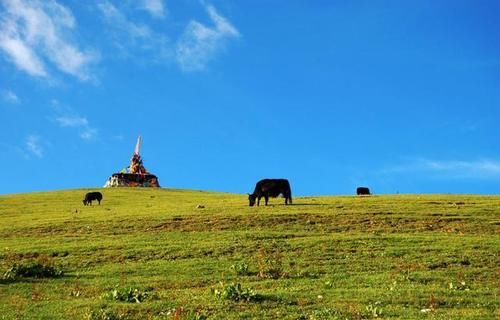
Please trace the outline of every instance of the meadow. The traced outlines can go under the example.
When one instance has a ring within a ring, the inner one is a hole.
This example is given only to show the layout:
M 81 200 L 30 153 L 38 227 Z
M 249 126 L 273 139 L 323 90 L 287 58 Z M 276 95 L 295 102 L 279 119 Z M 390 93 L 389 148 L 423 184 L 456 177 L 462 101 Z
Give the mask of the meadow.
M 250 207 L 245 195 L 174 189 L 118 189 L 101 189 L 104 199 L 101 205 L 83 206 L 84 189 L 0 196 L 0 319 L 328 319 L 499 319 L 500 196 L 454 195 L 406 195 L 297 197 L 291 206 L 283 206 L 283 199 L 270 199 L 270 206 Z

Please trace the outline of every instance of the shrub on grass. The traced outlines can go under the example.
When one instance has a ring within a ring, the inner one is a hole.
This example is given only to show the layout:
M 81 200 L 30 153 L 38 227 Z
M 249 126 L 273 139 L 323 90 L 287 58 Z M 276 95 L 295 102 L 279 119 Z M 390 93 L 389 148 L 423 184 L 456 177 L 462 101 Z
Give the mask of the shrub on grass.
M 150 290 L 142 290 L 137 288 L 129 287 L 124 287 L 122 288 L 114 288 L 110 293 L 105 294 L 105 298 L 110 300 L 126 302 L 133 303 L 140 303 L 147 299 L 151 297 Z
M 253 302 L 261 300 L 261 296 L 253 291 L 252 289 L 247 288 L 243 289 L 240 283 L 232 283 L 226 286 L 221 282 L 222 290 L 216 289 L 212 290 L 213 294 L 220 299 L 236 301 L 240 301 Z
M 109 309 L 104 306 L 105 307 L 100 307 L 93 310 L 91 310 L 85 314 L 84 319 L 87 320 L 120 320 L 124 318 L 117 314 L 113 311 Z
M 249 266 L 247 263 L 243 262 L 239 262 L 232 265 L 231 265 L 230 269 L 238 275 L 245 276 L 250 275 Z
M 371 303 L 365 308 L 367 312 L 369 317 L 374 318 L 380 318 L 382 315 L 382 308 L 378 305 L 380 305 L 380 302 L 374 302 L 376 303 L 372 304 Z
M 464 281 L 458 281 L 458 283 L 449 282 L 449 289 L 452 290 L 459 290 L 470 291 L 471 289 L 471 287 Z
M 15 280 L 19 278 L 55 278 L 63 276 L 64 272 L 60 267 L 56 267 L 50 262 L 40 260 L 38 261 L 33 261 L 22 263 L 15 263 L 3 274 L 3 279 L 8 280 Z

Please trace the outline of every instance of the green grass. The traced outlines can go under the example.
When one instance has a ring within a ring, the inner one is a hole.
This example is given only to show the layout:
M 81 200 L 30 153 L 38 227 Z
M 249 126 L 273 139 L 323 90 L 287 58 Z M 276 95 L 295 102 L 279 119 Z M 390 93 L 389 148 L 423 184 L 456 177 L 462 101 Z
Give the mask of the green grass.
M 104 189 L 102 206 L 84 207 L 81 200 L 87 189 L 0 196 L 0 319 L 380 319 L 499 319 L 500 197 L 467 195 L 405 195 L 360 197 L 348 196 L 295 198 L 293 206 L 283 206 L 284 199 L 272 199 L 268 207 L 248 207 L 245 195 L 167 189 Z M 24 266 L 36 262 L 63 270 L 62 276 L 1 278 L 13 265 Z M 197 204 L 203 204 L 206 208 L 196 209 Z

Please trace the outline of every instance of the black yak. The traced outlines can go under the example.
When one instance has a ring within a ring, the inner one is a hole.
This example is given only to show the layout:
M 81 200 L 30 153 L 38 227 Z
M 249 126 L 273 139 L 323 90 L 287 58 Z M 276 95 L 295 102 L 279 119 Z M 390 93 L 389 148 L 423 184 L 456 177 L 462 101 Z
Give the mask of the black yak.
M 100 203 L 103 197 L 101 193 L 99 192 L 90 192 L 86 194 L 84 199 L 83 200 L 83 204 L 86 205 L 92 205 L 92 201 L 95 200 L 97 200 L 100 206 Z
M 356 190 L 357 195 L 369 195 L 371 194 L 369 188 L 365 187 L 358 187 Z
M 264 197 L 265 201 L 265 205 L 267 206 L 269 197 L 277 197 L 281 194 L 285 199 L 285 205 L 292 204 L 292 199 L 291 188 L 288 180 L 284 179 L 264 179 L 257 182 L 254 192 L 248 196 L 250 206 L 254 206 L 257 198 L 257 205 L 259 206 L 261 197 Z

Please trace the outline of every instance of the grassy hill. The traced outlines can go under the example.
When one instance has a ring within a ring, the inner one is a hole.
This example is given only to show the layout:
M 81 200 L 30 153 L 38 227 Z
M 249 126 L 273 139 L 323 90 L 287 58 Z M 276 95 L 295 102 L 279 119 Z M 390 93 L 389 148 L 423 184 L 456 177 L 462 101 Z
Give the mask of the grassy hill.
M 293 206 L 283 206 L 283 199 L 272 199 L 268 207 L 248 207 L 246 197 L 242 195 L 181 190 L 104 189 L 102 206 L 84 207 L 81 200 L 87 190 L 75 190 L 0 196 L 0 319 L 375 319 L 499 319 L 500 196 L 462 195 L 401 195 L 364 197 L 344 196 L 295 198 Z

